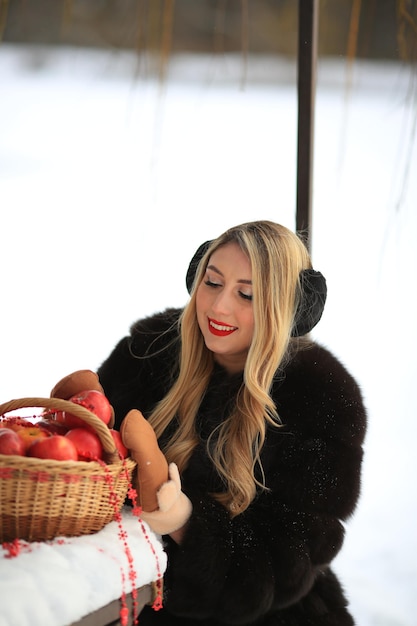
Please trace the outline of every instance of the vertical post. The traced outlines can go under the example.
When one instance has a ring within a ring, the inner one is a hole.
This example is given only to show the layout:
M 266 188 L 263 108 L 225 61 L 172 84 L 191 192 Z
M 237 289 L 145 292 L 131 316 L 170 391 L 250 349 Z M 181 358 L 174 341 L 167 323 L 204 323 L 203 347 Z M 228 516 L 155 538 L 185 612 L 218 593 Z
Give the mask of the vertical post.
M 299 0 L 298 29 L 298 134 L 297 157 L 297 192 L 296 215 L 296 230 L 303 238 L 307 246 L 311 252 L 312 208 L 312 191 L 314 144 L 314 120 L 318 27 L 318 0 Z

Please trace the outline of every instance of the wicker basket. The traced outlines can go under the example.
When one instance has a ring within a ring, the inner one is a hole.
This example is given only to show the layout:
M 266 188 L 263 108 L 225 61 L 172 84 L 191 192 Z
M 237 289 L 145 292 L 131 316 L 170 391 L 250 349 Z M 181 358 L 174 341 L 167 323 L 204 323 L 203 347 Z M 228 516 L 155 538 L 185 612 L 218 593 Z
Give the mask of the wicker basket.
M 83 407 L 71 402 L 55 398 L 24 398 L 10 401 L 0 405 L 0 415 L 23 408 L 40 407 L 52 410 L 67 410 L 84 421 L 95 430 L 103 446 L 105 463 L 78 461 L 59 461 L 12 455 L 0 455 L 0 542 L 9 542 L 17 538 L 32 541 L 50 540 L 58 536 L 79 536 L 97 532 L 110 522 L 123 505 L 132 473 L 136 465 L 132 459 L 120 460 L 112 437 L 108 428 L 99 418 Z

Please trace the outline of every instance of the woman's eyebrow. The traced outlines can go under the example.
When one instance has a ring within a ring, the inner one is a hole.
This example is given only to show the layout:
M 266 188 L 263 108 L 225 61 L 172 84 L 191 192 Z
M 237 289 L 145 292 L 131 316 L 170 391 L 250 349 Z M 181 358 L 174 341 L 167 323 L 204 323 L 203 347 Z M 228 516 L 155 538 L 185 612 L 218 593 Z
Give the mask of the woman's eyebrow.
M 207 268 L 208 269 L 213 271 L 217 273 L 221 276 L 224 277 L 223 273 L 215 266 L 213 265 L 208 265 Z M 252 280 L 244 279 L 239 279 L 235 282 L 243 284 L 252 285 Z
M 216 266 L 212 265 L 208 265 L 207 268 L 208 269 L 213 271 L 217 273 L 221 276 L 223 277 L 223 274 Z

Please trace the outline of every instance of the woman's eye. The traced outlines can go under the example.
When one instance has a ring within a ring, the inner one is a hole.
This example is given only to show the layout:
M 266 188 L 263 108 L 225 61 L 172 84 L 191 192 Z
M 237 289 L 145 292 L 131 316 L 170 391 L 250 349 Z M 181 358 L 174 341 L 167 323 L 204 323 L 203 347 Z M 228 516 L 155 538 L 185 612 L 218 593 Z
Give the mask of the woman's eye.
M 218 283 L 213 281 L 208 278 L 204 279 L 204 284 L 210 288 L 217 289 L 215 288 L 220 288 L 224 285 L 222 283 Z M 239 297 L 243 299 L 248 301 L 252 301 L 253 297 L 252 294 L 248 294 L 239 290 L 237 293 L 238 293 Z
M 218 283 L 215 283 L 208 279 L 205 281 L 205 285 L 214 288 L 222 286 Z

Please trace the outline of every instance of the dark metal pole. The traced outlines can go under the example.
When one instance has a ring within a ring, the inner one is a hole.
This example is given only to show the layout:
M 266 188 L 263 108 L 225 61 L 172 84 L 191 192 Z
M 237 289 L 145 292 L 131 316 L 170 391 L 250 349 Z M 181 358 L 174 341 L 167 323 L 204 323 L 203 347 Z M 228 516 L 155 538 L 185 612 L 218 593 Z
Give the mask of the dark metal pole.
M 297 194 L 296 217 L 296 230 L 302 236 L 311 251 L 312 207 L 312 192 L 314 141 L 314 114 L 317 52 L 318 26 L 318 0 L 299 0 L 298 59 L 298 135 L 297 158 Z

